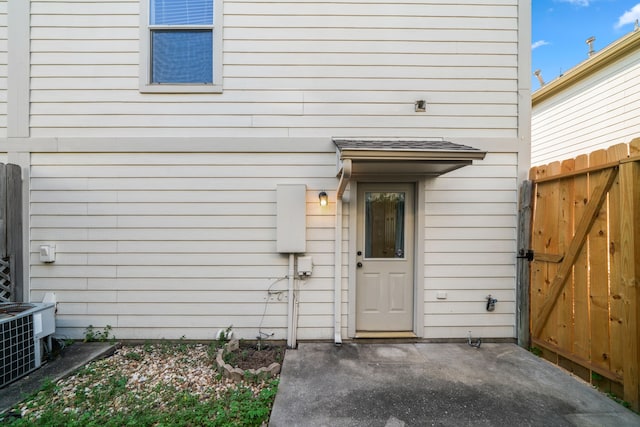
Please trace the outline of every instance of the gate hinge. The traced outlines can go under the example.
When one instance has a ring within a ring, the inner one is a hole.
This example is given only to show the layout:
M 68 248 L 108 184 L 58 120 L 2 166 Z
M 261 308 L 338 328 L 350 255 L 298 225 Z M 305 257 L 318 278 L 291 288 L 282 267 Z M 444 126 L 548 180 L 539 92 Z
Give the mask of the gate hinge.
M 534 251 L 531 249 L 526 250 L 524 249 L 520 249 L 519 251 L 519 255 L 516 257 L 519 259 L 526 259 L 530 262 L 532 262 L 534 258 Z

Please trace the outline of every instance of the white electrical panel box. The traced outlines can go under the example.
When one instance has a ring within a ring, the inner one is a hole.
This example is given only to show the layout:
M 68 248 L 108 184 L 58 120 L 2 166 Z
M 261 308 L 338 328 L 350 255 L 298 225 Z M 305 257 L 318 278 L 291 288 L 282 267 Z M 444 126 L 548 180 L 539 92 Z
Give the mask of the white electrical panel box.
M 312 257 L 308 256 L 299 256 L 297 259 L 297 272 L 298 276 L 303 277 L 308 277 L 312 275 L 313 265 L 312 261 Z
M 276 250 L 280 253 L 302 253 L 306 251 L 306 185 L 302 184 L 281 184 L 277 186 L 277 231 Z

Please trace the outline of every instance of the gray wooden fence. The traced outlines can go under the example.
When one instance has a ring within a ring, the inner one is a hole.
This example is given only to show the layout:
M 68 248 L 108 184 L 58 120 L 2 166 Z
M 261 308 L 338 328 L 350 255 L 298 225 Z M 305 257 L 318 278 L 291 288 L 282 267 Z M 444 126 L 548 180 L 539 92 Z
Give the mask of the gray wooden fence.
M 11 164 L 0 164 L 0 302 L 7 301 L 23 301 L 23 267 L 22 222 L 22 187 L 21 170 L 19 166 Z
M 532 191 L 533 183 L 529 180 L 525 180 L 521 186 L 520 193 L 518 235 L 518 249 L 517 278 L 517 318 L 516 316 L 518 345 L 529 350 L 530 344 L 530 314 L 529 310 L 530 306 L 529 296 L 530 282 L 530 258 L 527 252 L 531 246 L 532 197 Z

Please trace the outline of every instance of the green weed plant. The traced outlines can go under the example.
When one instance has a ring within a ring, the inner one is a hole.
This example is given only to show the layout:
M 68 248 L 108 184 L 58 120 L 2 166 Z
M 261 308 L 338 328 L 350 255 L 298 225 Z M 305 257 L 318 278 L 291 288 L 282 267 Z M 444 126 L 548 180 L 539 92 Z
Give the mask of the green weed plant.
M 162 382 L 149 391 L 141 394 L 127 387 L 128 373 L 114 370 L 97 361 L 87 365 L 76 372 L 73 388 L 62 380 L 58 382 L 46 381 L 42 389 L 11 410 L 12 415 L 23 413 L 22 418 L 0 418 L 0 424 L 13 427 L 30 426 L 108 427 L 123 426 L 260 426 L 268 420 L 278 386 L 278 379 L 266 379 L 258 393 L 247 383 L 241 383 L 218 394 L 212 391 L 204 398 Z M 169 354 L 171 345 L 167 343 L 155 345 L 146 344 L 129 351 L 123 356 L 127 359 L 141 361 L 149 351 L 159 351 L 163 354 Z M 174 355 L 181 355 L 189 344 L 182 341 L 172 346 Z

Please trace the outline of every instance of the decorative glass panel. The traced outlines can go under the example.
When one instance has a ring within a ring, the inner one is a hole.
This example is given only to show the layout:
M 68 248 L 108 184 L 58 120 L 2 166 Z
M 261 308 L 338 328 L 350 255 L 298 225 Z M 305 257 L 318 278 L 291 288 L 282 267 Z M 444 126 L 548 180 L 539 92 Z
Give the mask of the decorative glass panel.
M 365 192 L 365 258 L 404 258 L 405 200 L 405 192 Z
M 151 32 L 152 38 L 152 68 L 151 79 L 152 83 L 213 83 L 212 65 L 213 61 L 213 36 L 211 30 L 154 30 Z

